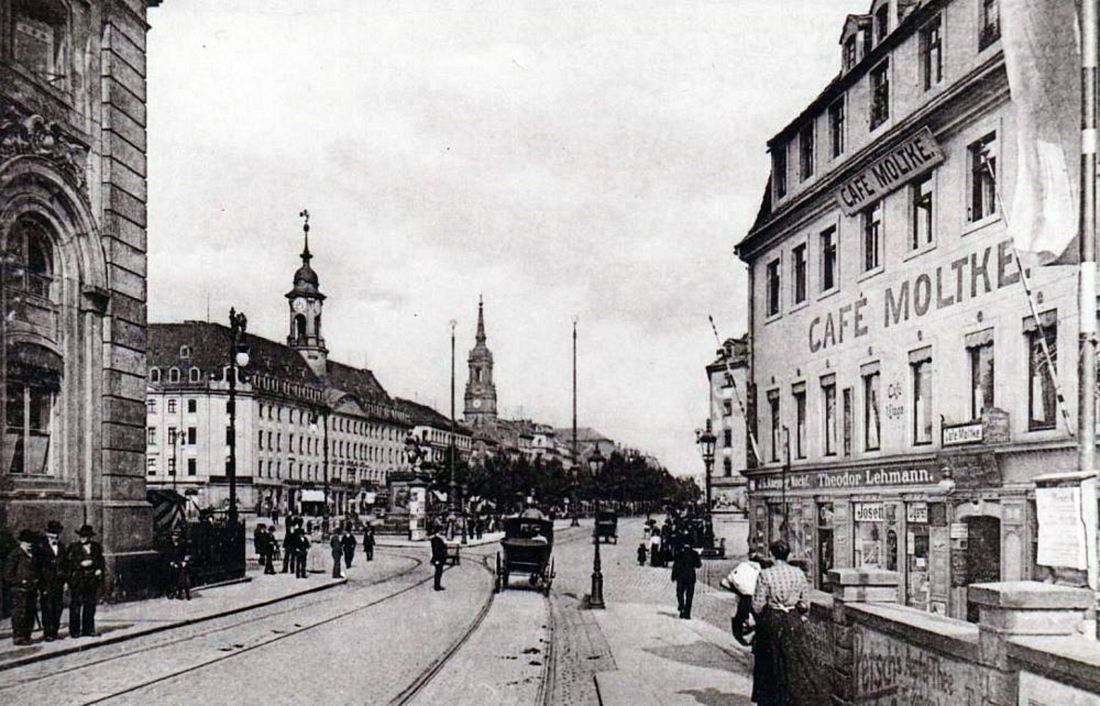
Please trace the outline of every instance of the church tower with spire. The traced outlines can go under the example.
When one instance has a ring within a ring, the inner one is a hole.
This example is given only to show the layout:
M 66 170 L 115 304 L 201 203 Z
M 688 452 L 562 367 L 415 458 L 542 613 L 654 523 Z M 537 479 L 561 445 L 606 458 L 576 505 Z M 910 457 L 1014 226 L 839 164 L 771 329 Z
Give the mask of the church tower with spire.
M 304 248 L 301 254 L 302 266 L 294 273 L 292 290 L 285 295 L 288 301 L 290 324 L 287 346 L 299 352 L 316 375 L 323 378 L 327 373 L 327 349 L 321 333 L 322 311 L 325 296 L 320 292 L 318 275 L 312 270 L 310 263 L 312 256 L 308 247 L 309 223 L 309 212 L 304 210 L 300 214 L 304 219 Z
M 486 337 L 484 324 L 483 301 L 479 296 L 477 329 L 475 346 L 470 350 L 468 358 L 469 376 L 465 391 L 464 419 L 466 423 L 474 427 L 479 427 L 492 424 L 497 418 L 497 398 L 495 386 L 493 382 L 493 356 L 486 344 Z

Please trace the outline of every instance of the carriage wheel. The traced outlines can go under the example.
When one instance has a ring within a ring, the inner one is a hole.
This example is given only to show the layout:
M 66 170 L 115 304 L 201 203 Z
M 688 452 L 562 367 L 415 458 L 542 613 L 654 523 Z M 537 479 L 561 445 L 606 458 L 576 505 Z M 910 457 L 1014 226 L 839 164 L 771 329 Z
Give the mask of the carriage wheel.
M 553 558 L 550 563 L 548 574 L 547 574 L 544 586 L 544 595 L 549 596 L 555 573 L 554 560 L 553 562 Z

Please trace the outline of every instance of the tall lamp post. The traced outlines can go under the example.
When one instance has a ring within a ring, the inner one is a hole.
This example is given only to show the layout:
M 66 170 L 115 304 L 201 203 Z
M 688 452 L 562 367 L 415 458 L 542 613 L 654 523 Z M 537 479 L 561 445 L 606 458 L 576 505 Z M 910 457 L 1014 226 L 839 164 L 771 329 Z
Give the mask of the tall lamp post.
M 229 316 L 231 335 L 229 382 L 229 470 L 228 474 L 229 488 L 229 498 L 228 521 L 231 526 L 236 526 L 238 519 L 236 488 L 236 387 L 239 368 L 247 367 L 250 361 L 248 348 L 241 343 L 247 328 L 247 319 L 244 313 L 231 308 Z
M 451 334 L 450 338 L 451 348 L 450 410 L 450 418 L 449 469 L 449 491 L 448 495 L 449 515 L 449 539 L 453 540 L 456 518 L 456 506 L 455 502 L 456 490 L 455 463 L 455 351 L 455 334 L 456 320 L 452 319 L 450 323 Z M 465 543 L 465 528 L 463 528 L 463 543 Z
M 593 529 L 593 542 L 594 546 L 593 569 L 591 580 L 591 589 L 588 607 L 596 609 L 603 609 L 605 605 L 603 594 L 603 577 L 601 568 L 600 547 L 600 542 L 595 523 Z M 605 464 L 606 460 L 601 453 L 597 444 L 595 449 L 586 461 L 593 476 L 595 492 L 595 507 L 596 517 L 599 517 L 600 501 L 600 493 L 598 485 L 598 480 Z
M 577 442 L 577 334 L 577 317 L 574 316 L 572 321 L 573 325 L 572 340 L 572 360 L 573 364 L 572 371 L 572 447 L 571 447 L 573 467 L 572 471 L 571 504 L 572 517 L 570 527 L 579 527 L 577 496 L 578 475 Z
M 699 448 L 705 467 L 705 532 L 706 532 L 704 553 L 710 556 L 714 556 L 714 534 L 711 510 L 712 510 L 712 473 L 715 455 L 716 438 L 712 430 L 711 419 L 706 419 L 704 430 L 696 430 L 696 442 Z
M 176 480 L 179 472 L 178 455 L 178 450 L 180 434 L 180 430 L 173 430 L 170 436 L 170 442 L 173 448 L 172 488 L 172 490 L 176 492 Z

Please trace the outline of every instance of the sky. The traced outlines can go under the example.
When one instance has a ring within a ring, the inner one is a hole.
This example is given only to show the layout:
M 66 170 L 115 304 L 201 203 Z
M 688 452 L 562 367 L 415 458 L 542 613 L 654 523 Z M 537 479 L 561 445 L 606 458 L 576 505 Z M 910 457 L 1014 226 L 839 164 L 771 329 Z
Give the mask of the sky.
M 286 298 L 302 246 L 300 210 L 311 212 L 310 244 L 325 300 L 324 333 L 332 360 L 371 368 L 390 394 L 422 401 L 450 413 L 450 320 L 456 320 L 457 414 L 461 416 L 467 353 L 474 343 L 478 296 L 483 296 L 500 413 L 567 427 L 571 424 L 572 321 L 578 330 L 578 423 L 657 456 L 674 474 L 703 474 L 693 435 L 708 415 L 706 366 L 718 346 L 706 317 L 713 315 L 722 338 L 746 331 L 746 275 L 732 248 L 752 224 L 767 175 L 766 141 L 795 116 L 837 72 L 841 26 L 848 12 L 865 12 L 870 2 L 827 0 L 440 1 L 304 0 L 172 0 L 150 10 L 148 39 L 149 321 L 226 320 L 231 305 L 247 313 L 250 332 L 283 341 L 289 328 Z

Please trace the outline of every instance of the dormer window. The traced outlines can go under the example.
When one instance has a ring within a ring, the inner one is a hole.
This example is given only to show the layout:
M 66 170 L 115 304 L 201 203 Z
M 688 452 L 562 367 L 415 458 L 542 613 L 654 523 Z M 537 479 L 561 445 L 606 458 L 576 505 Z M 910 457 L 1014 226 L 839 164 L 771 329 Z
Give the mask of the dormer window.
M 875 11 L 873 21 L 875 37 L 874 40 L 876 45 L 881 43 L 889 33 L 889 3 L 885 2 Z
M 787 192 L 787 167 L 786 144 L 783 144 L 776 147 L 773 153 L 773 181 L 775 192 L 775 196 L 777 200 L 783 198 Z
M 1000 27 L 999 6 L 999 0 L 980 0 L 981 4 L 980 31 L 979 40 L 979 51 L 984 50 L 999 39 L 1001 35 Z
M 889 62 L 887 58 L 870 71 L 871 104 L 870 127 L 873 130 L 889 118 Z
M 189 371 L 189 381 L 193 383 L 200 382 L 201 374 L 200 369 L 196 367 L 192 367 Z
M 169 382 L 174 383 L 178 383 L 180 380 L 180 369 L 174 367 L 169 370 Z
M 149 374 L 150 381 L 154 383 L 159 383 L 161 380 L 161 370 L 155 367 L 150 369 Z
M 191 353 L 190 347 L 186 345 L 182 345 L 179 350 L 179 357 L 182 359 L 187 359 L 190 357 Z
M 814 174 L 815 158 L 815 144 L 814 125 L 812 122 L 800 129 L 799 136 L 799 158 L 800 156 L 799 169 L 800 179 L 805 180 L 809 178 Z
M 12 27 L 11 48 L 14 61 L 41 79 L 55 86 L 63 86 L 67 80 L 68 11 L 64 5 L 56 0 L 14 0 L 12 4 Z
M 857 38 L 854 33 L 845 40 L 843 47 L 843 64 L 845 72 L 851 69 L 858 63 L 857 48 Z

